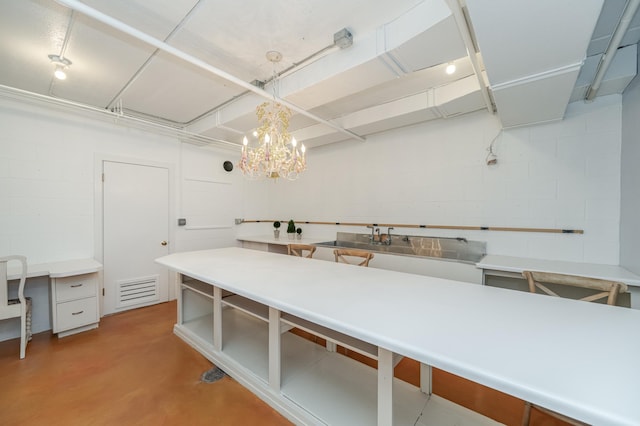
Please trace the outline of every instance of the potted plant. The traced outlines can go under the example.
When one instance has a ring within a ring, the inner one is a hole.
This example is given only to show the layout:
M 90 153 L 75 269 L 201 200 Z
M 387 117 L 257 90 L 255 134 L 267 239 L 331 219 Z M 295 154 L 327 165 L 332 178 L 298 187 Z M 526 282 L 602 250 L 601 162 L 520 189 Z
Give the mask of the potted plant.
M 296 230 L 297 236 L 296 238 L 299 240 L 301 240 L 302 229 L 299 226 Z
M 274 238 L 277 239 L 279 238 L 279 234 L 280 232 L 279 227 L 280 229 L 281 224 L 279 221 L 275 221 L 273 224 L 274 230 Z
M 292 219 L 288 221 L 287 233 L 289 239 L 293 240 L 296 232 L 296 228 L 293 219 Z

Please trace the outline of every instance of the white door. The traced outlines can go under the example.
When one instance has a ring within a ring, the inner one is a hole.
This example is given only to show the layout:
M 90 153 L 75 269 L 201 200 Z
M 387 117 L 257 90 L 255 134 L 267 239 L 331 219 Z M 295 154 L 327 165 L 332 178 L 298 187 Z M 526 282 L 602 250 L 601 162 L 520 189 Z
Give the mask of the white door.
M 103 310 L 104 315 L 138 307 L 168 301 L 168 269 L 154 263 L 154 259 L 168 254 L 169 216 L 169 170 L 166 168 L 119 162 L 103 161 L 103 237 L 104 287 Z

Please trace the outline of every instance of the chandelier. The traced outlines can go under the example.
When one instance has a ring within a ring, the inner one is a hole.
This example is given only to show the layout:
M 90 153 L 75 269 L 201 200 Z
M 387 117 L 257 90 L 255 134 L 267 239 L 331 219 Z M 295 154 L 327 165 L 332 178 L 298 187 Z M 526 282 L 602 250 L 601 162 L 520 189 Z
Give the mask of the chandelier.
M 253 133 L 258 138 L 258 146 L 252 148 L 248 146 L 248 140 L 246 135 L 243 139 L 242 152 L 239 167 L 245 175 L 251 178 L 259 178 L 264 177 L 276 179 L 280 177 L 295 181 L 306 168 L 305 149 L 303 143 L 298 150 L 296 139 L 288 132 L 289 122 L 292 112 L 288 107 L 276 101 L 275 91 L 276 75 L 274 70 L 272 84 L 274 92 L 272 101 L 263 103 L 256 108 L 256 113 L 260 127 Z M 282 56 L 279 52 L 267 52 L 267 59 L 275 64 L 281 60 Z

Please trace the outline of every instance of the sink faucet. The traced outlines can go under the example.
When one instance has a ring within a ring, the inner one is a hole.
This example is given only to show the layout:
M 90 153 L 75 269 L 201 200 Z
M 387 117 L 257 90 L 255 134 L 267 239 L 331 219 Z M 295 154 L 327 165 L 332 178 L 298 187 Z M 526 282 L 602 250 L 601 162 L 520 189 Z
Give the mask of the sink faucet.
M 390 231 L 395 228 L 391 227 L 388 227 L 387 232 L 387 237 L 385 242 L 383 243 L 390 246 L 392 242 L 392 239 Z
M 375 240 L 375 234 L 374 236 L 375 228 L 373 225 L 368 225 L 365 227 L 370 228 L 371 228 L 371 236 L 369 237 L 371 245 L 372 244 L 373 244 Z

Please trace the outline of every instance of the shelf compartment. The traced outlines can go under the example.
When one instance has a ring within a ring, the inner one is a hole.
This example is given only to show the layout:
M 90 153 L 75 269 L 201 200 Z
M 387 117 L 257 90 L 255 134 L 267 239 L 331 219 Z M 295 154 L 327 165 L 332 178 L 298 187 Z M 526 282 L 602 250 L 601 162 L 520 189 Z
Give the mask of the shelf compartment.
M 222 300 L 223 305 L 227 307 L 232 307 L 263 321 L 268 322 L 269 318 L 269 310 L 268 306 L 236 294 L 225 296 Z M 293 328 L 289 325 L 282 323 L 280 326 L 280 332 L 283 333 Z
M 318 336 L 324 339 L 338 344 L 346 348 L 354 351 L 360 354 L 377 360 L 378 356 L 378 351 L 377 346 L 371 344 L 328 328 L 303 319 L 290 314 L 283 313 L 281 318 L 282 322 L 310 333 Z
M 306 410 L 326 424 L 345 424 L 354 425 L 377 424 L 377 370 L 354 360 L 334 352 L 323 351 L 314 362 L 302 368 L 291 365 L 290 361 L 283 361 L 282 395 L 292 402 Z M 416 387 L 394 378 L 393 390 L 394 394 L 394 425 L 415 425 L 430 397 L 423 393 Z M 306 358 L 316 345 L 296 336 L 301 342 L 296 342 L 296 353 Z M 283 341 L 283 352 L 288 353 L 292 348 L 288 348 L 290 341 Z
M 181 285 L 182 289 L 188 289 L 188 290 L 199 294 L 213 301 L 213 286 L 209 284 L 203 282 L 183 275 Z

